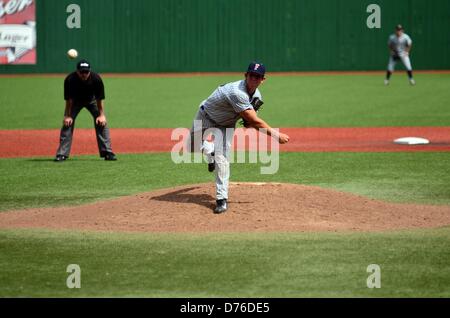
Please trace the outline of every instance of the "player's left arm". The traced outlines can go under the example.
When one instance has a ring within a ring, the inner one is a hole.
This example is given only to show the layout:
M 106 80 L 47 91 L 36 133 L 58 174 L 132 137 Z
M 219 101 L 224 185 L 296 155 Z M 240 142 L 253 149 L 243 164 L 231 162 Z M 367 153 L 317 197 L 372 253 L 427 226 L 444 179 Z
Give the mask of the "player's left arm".
M 256 112 L 253 108 L 250 108 L 239 113 L 241 117 L 248 122 L 249 126 L 258 130 L 262 129 L 263 132 L 272 137 L 276 139 L 282 144 L 289 142 L 289 136 L 275 130 L 267 124 L 264 120 L 259 117 Z
M 106 117 L 104 111 L 104 98 L 105 100 L 104 85 L 102 80 L 99 76 L 98 81 L 96 87 L 96 93 L 95 91 L 97 106 L 99 111 L 99 115 L 96 119 L 96 124 L 101 126 L 105 126 L 107 122 Z
M 412 48 L 412 42 L 411 38 L 408 38 L 407 40 L 407 44 L 405 48 L 405 52 L 409 55 L 410 52 Z
M 412 43 L 408 43 L 407 47 L 406 45 L 405 47 L 405 51 L 408 56 L 410 52 L 412 47 Z
M 106 117 L 104 113 L 104 100 L 102 99 L 97 99 L 96 102 L 97 102 L 97 106 L 99 111 L 99 115 L 96 119 L 96 124 L 101 126 L 105 126 L 107 122 L 106 121 Z

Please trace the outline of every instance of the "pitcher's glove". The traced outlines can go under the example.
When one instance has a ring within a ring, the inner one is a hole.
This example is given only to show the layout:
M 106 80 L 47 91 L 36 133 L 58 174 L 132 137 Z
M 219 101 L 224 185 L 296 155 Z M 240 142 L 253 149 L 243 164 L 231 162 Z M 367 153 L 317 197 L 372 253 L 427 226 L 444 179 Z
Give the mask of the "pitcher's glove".
M 264 103 L 263 101 L 256 97 L 256 99 L 255 97 L 251 103 L 255 112 L 258 112 L 261 108 Z M 246 128 L 250 127 L 249 123 L 244 119 L 243 118 L 240 122 L 240 124 L 244 126 Z

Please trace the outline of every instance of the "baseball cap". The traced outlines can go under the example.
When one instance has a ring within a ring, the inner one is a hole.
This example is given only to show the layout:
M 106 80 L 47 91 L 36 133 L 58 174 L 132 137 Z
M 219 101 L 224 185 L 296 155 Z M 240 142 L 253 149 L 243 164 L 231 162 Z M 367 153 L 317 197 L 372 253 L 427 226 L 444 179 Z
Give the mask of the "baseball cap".
M 400 24 L 399 23 L 396 27 L 396 30 L 403 30 L 403 26 Z
M 80 60 L 77 64 L 77 70 L 80 71 L 89 71 L 91 70 L 91 66 L 89 62 L 86 60 Z
M 256 73 L 263 76 L 265 75 L 265 65 L 264 65 L 261 63 L 254 61 L 249 64 L 247 71 L 249 73 Z

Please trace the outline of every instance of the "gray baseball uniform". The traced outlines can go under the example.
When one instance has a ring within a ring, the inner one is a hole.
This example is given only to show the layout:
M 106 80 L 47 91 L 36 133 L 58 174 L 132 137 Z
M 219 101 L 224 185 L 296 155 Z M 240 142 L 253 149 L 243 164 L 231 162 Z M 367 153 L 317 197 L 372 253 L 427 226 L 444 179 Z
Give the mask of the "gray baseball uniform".
M 403 33 L 400 37 L 397 37 L 396 34 L 392 34 L 389 38 L 388 43 L 389 47 L 394 48 L 395 55 L 391 55 L 389 60 L 388 69 L 391 72 L 393 72 L 397 61 L 399 58 L 405 66 L 408 71 L 412 71 L 412 68 L 409 56 L 407 53 L 406 48 L 412 46 L 412 40 L 407 34 Z
M 236 123 L 240 118 L 239 113 L 253 107 L 251 103 L 257 98 L 262 99 L 261 94 L 257 88 L 252 97 L 247 93 L 245 80 L 242 80 L 219 86 L 208 98 L 201 103 L 198 111 L 194 119 L 194 123 L 191 129 L 190 139 L 189 143 L 191 151 L 197 152 L 201 151 L 207 136 L 204 136 L 205 130 L 208 135 L 208 129 L 213 128 L 212 135 L 214 135 L 214 147 L 205 152 L 207 155 L 214 152 L 214 156 L 216 168 L 216 194 L 217 200 L 224 199 L 228 199 L 228 186 L 230 174 L 229 161 L 230 152 Z

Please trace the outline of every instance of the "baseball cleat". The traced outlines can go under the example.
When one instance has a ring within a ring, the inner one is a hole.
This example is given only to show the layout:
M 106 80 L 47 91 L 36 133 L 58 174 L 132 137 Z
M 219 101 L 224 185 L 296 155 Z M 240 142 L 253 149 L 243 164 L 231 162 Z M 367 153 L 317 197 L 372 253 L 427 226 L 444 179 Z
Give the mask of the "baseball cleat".
M 385 86 L 389 85 L 389 80 L 385 79 L 384 81 L 384 85 L 387 85 Z
M 62 162 L 66 160 L 67 160 L 68 157 L 63 155 L 57 155 L 54 160 L 56 162 Z
M 414 79 L 410 79 L 409 81 L 410 85 L 414 86 L 415 84 L 416 86 L 416 83 Z
M 219 214 L 225 212 L 227 209 L 227 199 L 219 199 L 221 200 L 216 200 L 216 203 L 217 205 L 214 211 L 214 213 Z
M 117 158 L 114 153 L 106 153 L 104 157 L 104 160 L 109 161 L 116 161 L 117 159 Z

